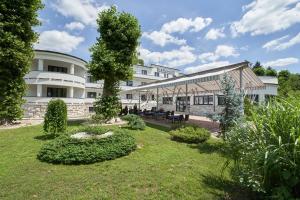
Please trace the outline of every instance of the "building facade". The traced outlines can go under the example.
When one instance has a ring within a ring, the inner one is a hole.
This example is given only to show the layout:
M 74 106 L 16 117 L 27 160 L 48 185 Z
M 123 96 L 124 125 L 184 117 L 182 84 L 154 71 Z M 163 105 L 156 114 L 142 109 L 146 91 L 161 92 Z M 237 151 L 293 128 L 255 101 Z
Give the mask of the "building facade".
M 48 102 L 52 99 L 59 98 L 63 100 L 67 104 L 68 110 L 68 117 L 73 118 L 78 118 L 85 117 L 93 113 L 93 103 L 96 98 L 100 97 L 102 93 L 103 81 L 95 81 L 92 76 L 88 73 L 86 66 L 87 62 L 75 56 L 57 52 L 41 50 L 36 50 L 34 59 L 30 71 L 25 77 L 25 81 L 28 87 L 27 88 L 26 96 L 24 98 L 26 102 L 23 107 L 25 112 L 24 113 L 24 118 L 43 118 L 47 107 Z M 181 75 L 178 70 L 158 65 L 145 66 L 138 65 L 133 66 L 134 74 L 134 79 L 124 82 L 120 82 L 120 89 L 124 90 L 157 81 L 175 77 Z M 128 93 L 120 96 L 123 107 L 128 105 L 129 109 L 139 102 L 138 94 Z M 153 96 L 142 96 L 140 101 L 141 109 L 149 109 L 156 104 Z

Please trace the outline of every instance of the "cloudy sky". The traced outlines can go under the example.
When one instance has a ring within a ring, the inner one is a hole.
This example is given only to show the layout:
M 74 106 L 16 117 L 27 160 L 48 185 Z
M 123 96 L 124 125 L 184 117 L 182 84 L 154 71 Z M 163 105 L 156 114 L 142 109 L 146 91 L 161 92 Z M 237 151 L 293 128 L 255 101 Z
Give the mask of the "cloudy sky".
M 96 23 L 97 13 L 102 10 L 106 9 L 111 5 L 116 5 L 119 11 L 129 12 L 138 18 L 143 32 L 140 43 L 139 51 L 146 64 L 160 64 L 179 69 L 186 73 L 191 73 L 203 68 L 234 63 L 247 60 L 253 63 L 258 60 L 265 66 L 271 66 L 278 70 L 287 69 L 294 72 L 300 72 L 300 0 L 228 0 L 224 1 L 216 0 L 126 0 L 119 1 L 108 0 L 44 0 L 45 7 L 39 14 L 42 25 L 36 28 L 40 35 L 39 42 L 34 48 L 64 52 L 89 60 L 90 56 L 89 49 L 94 43 L 98 35 Z

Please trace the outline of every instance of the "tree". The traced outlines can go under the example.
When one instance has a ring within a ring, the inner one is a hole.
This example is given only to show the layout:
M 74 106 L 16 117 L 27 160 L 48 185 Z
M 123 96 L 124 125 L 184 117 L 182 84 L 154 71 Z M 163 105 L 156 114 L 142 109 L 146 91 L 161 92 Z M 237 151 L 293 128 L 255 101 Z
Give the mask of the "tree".
M 278 82 L 279 86 L 278 90 L 280 95 L 285 96 L 288 94 L 289 90 L 291 90 L 289 85 L 288 83 L 289 77 L 290 79 L 291 73 L 287 70 L 283 70 L 278 73 Z
M 223 138 L 226 139 L 226 133 L 233 127 L 235 122 L 242 116 L 242 95 L 244 94 L 237 93 L 235 87 L 235 83 L 234 79 L 227 74 L 226 73 L 221 81 L 222 89 L 222 91 L 224 95 L 224 108 L 222 112 L 219 117 L 220 124 L 220 128 Z
M 25 95 L 26 85 L 23 78 L 28 72 L 32 62 L 33 56 L 33 50 L 32 45 L 37 39 L 37 34 L 33 31 L 32 27 L 40 24 L 37 18 L 37 11 L 42 8 L 41 0 L 28 0 L 24 1 L 12 0 L 2 0 L 0 4 L 0 124 L 10 123 L 22 117 L 23 111 L 21 106 L 25 101 L 21 98 Z
M 98 80 L 104 80 L 104 83 L 102 96 L 97 105 L 96 113 L 109 112 L 112 114 L 105 114 L 109 119 L 117 115 L 114 109 L 118 109 L 118 101 L 119 81 L 124 81 L 132 79 L 132 65 L 137 63 L 137 51 L 136 51 L 141 33 L 140 26 L 137 19 L 129 13 L 121 12 L 117 12 L 116 7 L 113 6 L 109 9 L 100 13 L 99 13 L 97 21 L 98 27 L 98 31 L 100 35 L 97 39 L 97 41 L 90 50 L 91 52 L 91 60 L 88 66 L 90 73 Z M 103 106 L 109 104 L 114 105 L 108 107 L 113 109 L 109 110 Z
M 259 61 L 257 61 L 253 67 L 252 69 L 254 73 L 258 76 L 264 76 L 265 74 L 265 70 L 263 66 L 261 65 Z
M 270 67 L 268 67 L 265 71 L 265 75 L 268 76 L 277 76 L 277 71 L 274 69 Z

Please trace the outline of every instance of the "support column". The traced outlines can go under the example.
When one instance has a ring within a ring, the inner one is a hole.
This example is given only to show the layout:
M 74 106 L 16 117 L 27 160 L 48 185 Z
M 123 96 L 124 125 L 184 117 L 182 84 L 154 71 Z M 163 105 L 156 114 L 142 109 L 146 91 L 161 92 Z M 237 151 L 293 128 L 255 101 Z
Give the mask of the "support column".
M 186 82 L 185 87 L 185 107 L 186 105 L 185 109 L 185 113 L 188 114 L 189 114 L 188 101 L 188 85 Z
M 159 89 L 157 87 L 156 96 L 156 109 L 158 112 L 158 95 Z
M 138 108 L 140 112 L 140 90 L 138 93 L 138 99 L 139 97 L 138 104 Z
M 73 98 L 74 96 L 74 91 L 73 87 L 69 87 L 69 91 L 68 89 L 69 93 L 68 97 L 70 98 Z
M 38 71 L 44 71 L 44 60 L 42 59 L 38 59 Z
M 40 85 L 37 85 L 37 97 L 42 97 L 42 85 L 38 84 Z
M 71 64 L 70 69 L 70 74 L 74 74 L 74 64 Z
M 215 113 L 216 109 L 216 96 L 214 92 L 213 94 L 213 110 Z
M 241 104 L 241 114 L 244 115 L 244 91 L 243 76 L 243 68 L 244 67 L 240 68 L 240 78 L 239 76 L 240 80 L 240 88 Z

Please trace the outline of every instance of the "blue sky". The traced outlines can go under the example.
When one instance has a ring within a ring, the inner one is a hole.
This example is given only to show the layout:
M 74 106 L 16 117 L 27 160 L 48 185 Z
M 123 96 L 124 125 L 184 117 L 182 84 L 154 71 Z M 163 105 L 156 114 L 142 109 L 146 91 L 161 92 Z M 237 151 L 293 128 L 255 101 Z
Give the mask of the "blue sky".
M 138 18 L 143 34 L 141 38 L 139 50 L 141 58 L 145 60 L 145 64 L 160 64 L 179 69 L 186 73 L 191 73 L 204 68 L 230 64 L 247 60 L 253 63 L 258 60 L 266 67 L 271 66 L 278 70 L 288 69 L 293 72 L 300 72 L 300 0 L 228 0 L 224 1 L 216 0 L 187 0 L 183 1 L 165 0 L 130 0 L 115 1 L 111 0 L 44 0 L 45 8 L 39 12 L 39 18 L 43 24 L 35 29 L 40 33 L 39 43 L 34 48 L 59 51 L 71 54 L 89 60 L 90 56 L 89 49 L 95 42 L 98 35 L 96 23 L 97 13 L 102 10 L 106 9 L 111 5 L 116 5 L 119 11 L 129 12 Z

